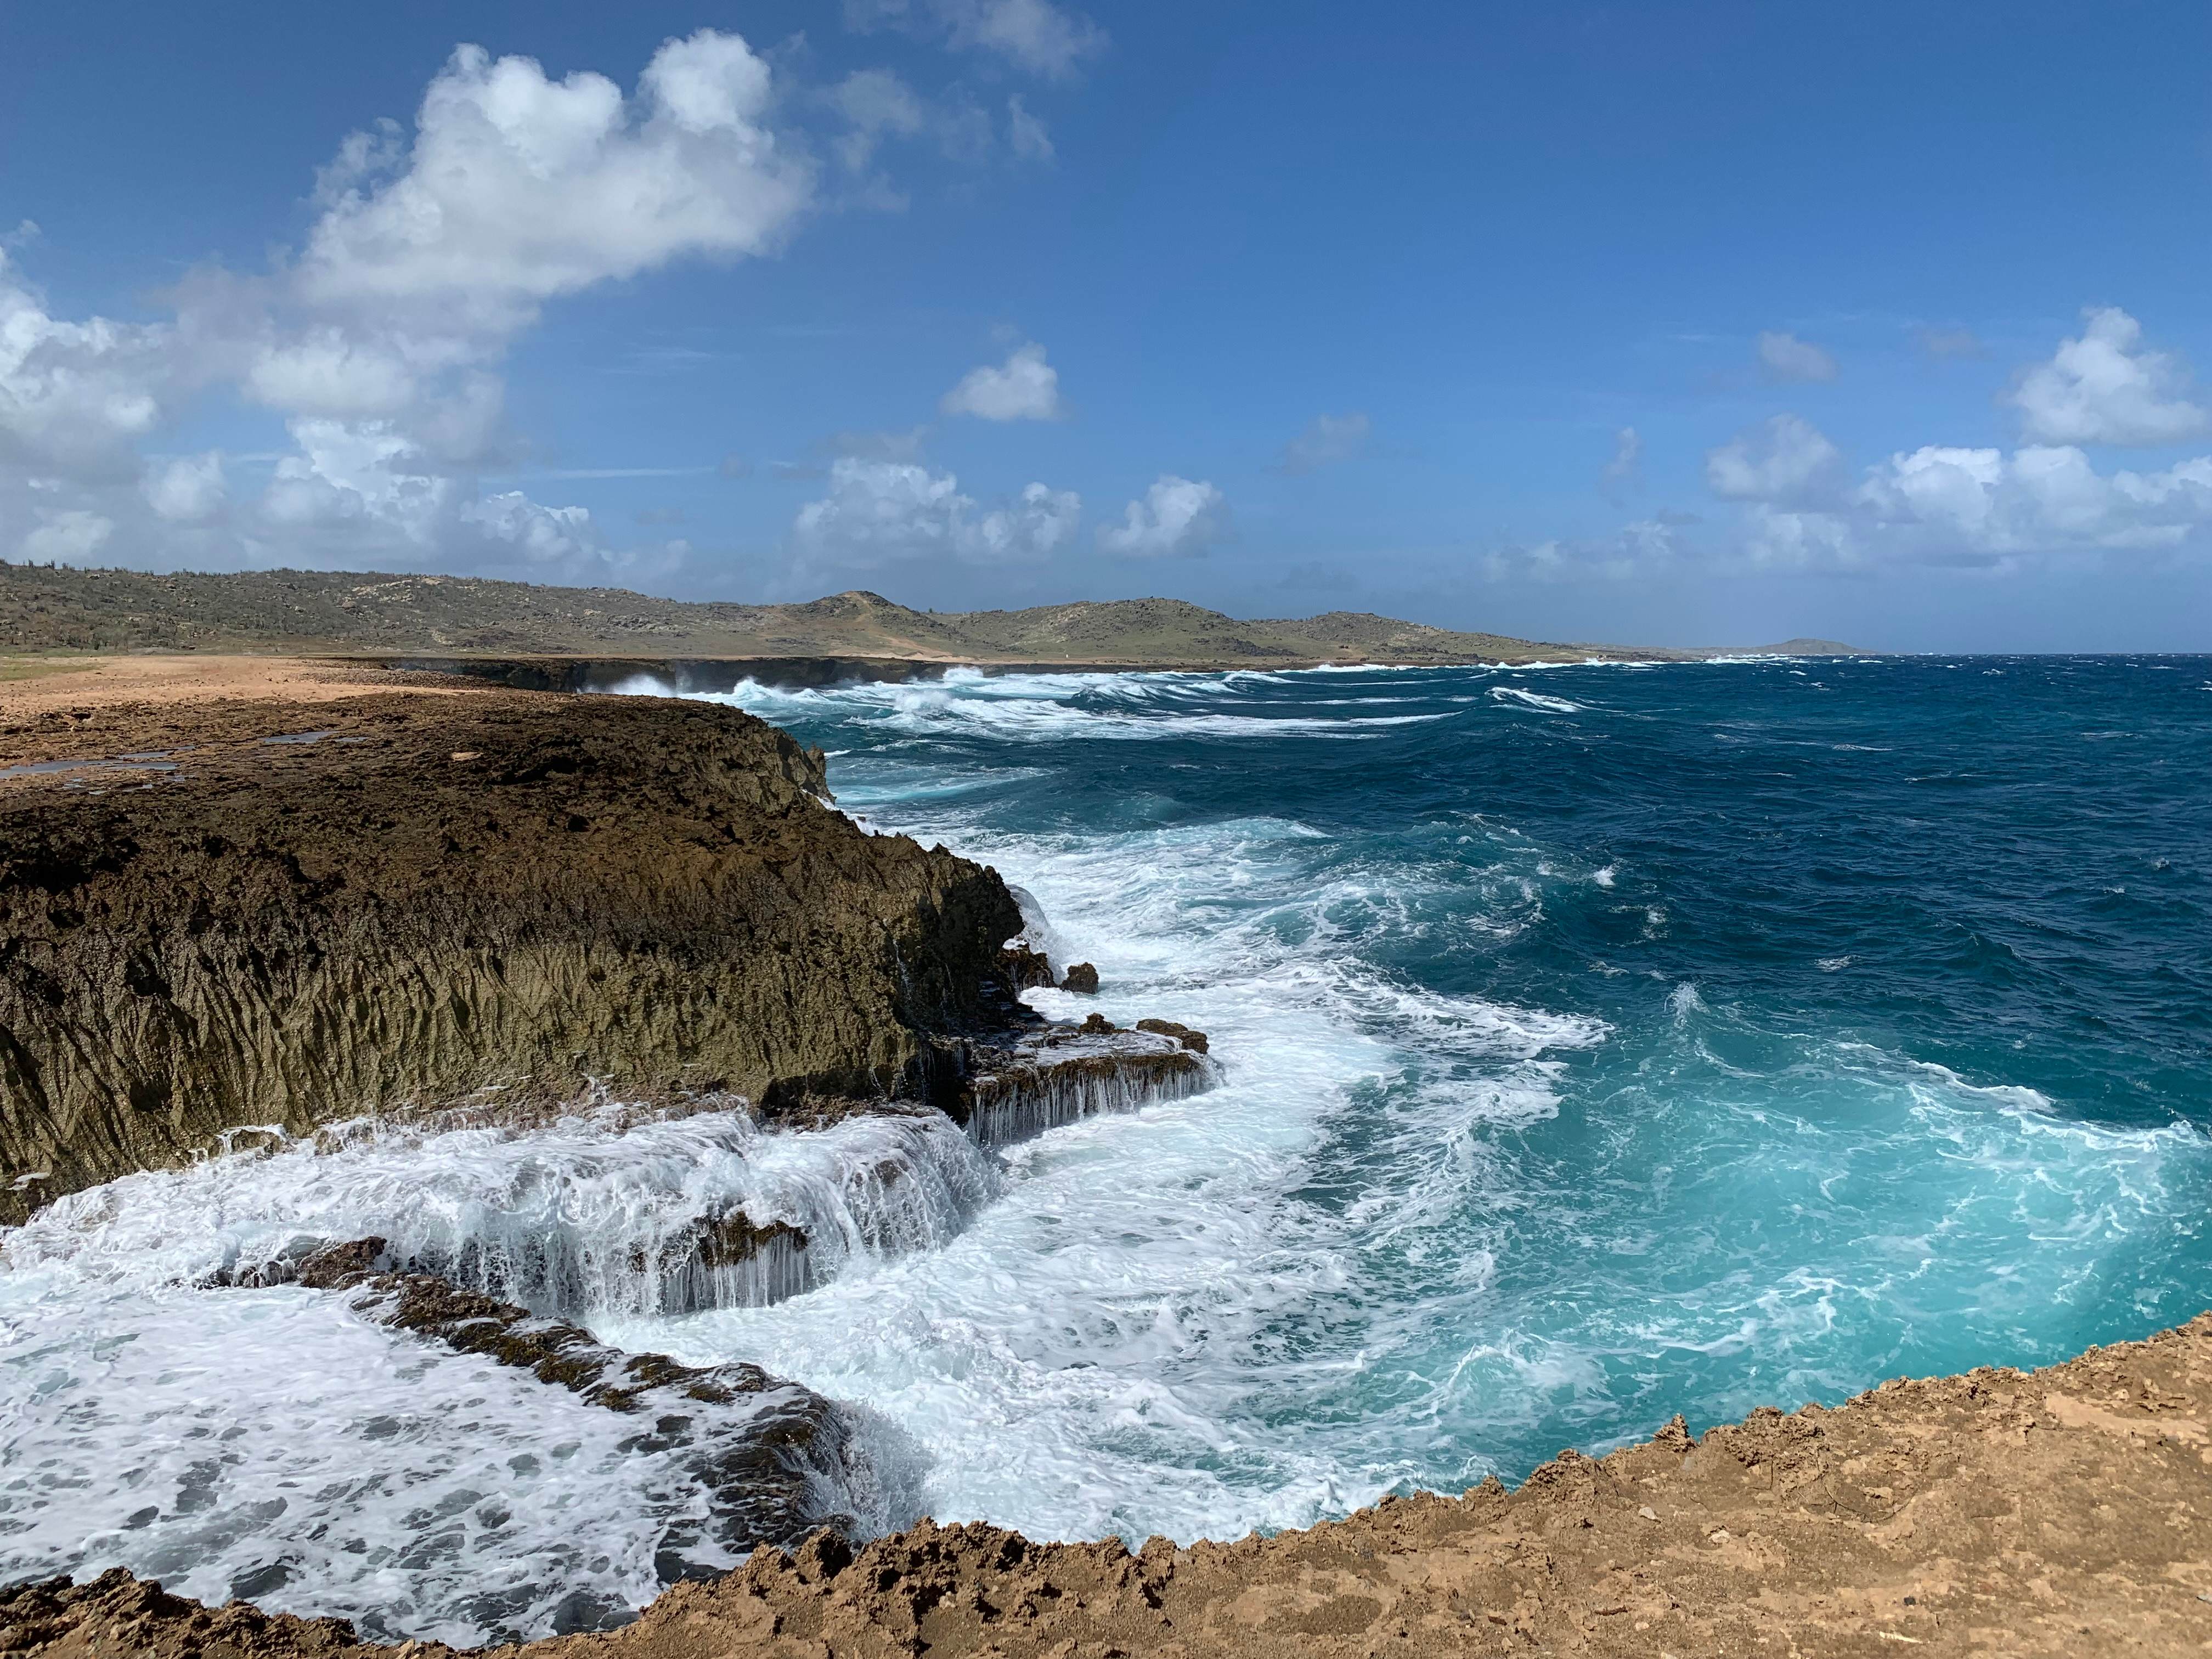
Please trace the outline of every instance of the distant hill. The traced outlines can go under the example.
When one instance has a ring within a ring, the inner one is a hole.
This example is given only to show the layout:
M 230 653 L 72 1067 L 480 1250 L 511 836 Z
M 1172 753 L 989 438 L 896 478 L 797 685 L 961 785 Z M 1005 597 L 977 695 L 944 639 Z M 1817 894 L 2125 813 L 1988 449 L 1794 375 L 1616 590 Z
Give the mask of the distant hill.
M 21 651 L 177 651 L 702 659 L 840 656 L 955 662 L 1142 666 L 1271 666 L 1371 661 L 1416 664 L 1607 659 L 1694 659 L 1720 653 L 1570 645 L 1443 629 L 1362 612 L 1335 611 L 1309 618 L 1243 621 L 1182 601 L 1158 598 L 962 613 L 921 612 L 862 590 L 791 605 L 672 601 L 611 588 L 562 588 L 466 577 L 287 571 L 171 574 L 0 564 L 0 649 Z M 1763 649 L 1800 654 L 1850 654 L 1848 646 L 1805 640 Z

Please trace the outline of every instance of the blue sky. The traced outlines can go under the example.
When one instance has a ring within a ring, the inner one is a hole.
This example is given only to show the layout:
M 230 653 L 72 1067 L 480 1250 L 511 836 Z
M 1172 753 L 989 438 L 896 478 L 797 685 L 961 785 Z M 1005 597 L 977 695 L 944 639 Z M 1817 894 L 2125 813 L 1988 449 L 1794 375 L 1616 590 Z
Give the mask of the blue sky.
M 1255 617 L 1349 607 L 1552 638 L 1742 643 L 1811 632 L 1891 648 L 2212 649 L 2211 9 L 2198 4 L 1911 6 L 1067 5 L 1060 0 L 853 0 L 813 4 L 152 8 L 90 3 L 0 17 L 0 556 L 157 568 L 434 568 L 757 600 L 863 586 L 940 609 L 1166 592 Z

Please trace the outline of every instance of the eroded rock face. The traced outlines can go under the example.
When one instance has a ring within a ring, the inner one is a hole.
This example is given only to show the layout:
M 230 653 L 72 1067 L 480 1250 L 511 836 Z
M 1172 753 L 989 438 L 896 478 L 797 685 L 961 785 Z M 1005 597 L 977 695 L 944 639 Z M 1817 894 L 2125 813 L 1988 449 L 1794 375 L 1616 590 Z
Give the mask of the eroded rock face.
M 1000 952 L 1022 917 L 997 873 L 944 851 L 866 832 L 823 804 L 821 761 L 783 733 L 733 709 L 674 701 L 475 691 L 456 696 L 372 695 L 300 710 L 267 702 L 98 710 L 83 720 L 0 729 L 0 764 L 162 753 L 151 765 L 0 779 L 0 1222 L 18 1221 L 43 1200 L 210 1148 L 225 1128 L 268 1123 L 295 1133 L 356 1115 L 489 1103 L 516 1111 L 574 1098 L 591 1081 L 647 1101 L 725 1090 L 798 1121 L 893 1091 L 939 1091 L 943 1034 L 1001 1028 L 1013 1015 Z
M 1206 1037 L 1185 1027 L 1175 1027 L 1181 1037 L 1158 1030 L 1166 1022 L 1146 1021 L 1138 1030 L 1124 1030 L 1095 1012 L 1079 1025 L 1054 1025 L 1001 1045 L 975 1047 L 969 1054 L 972 1071 L 960 1099 L 947 1108 L 984 1146 L 1002 1146 L 1096 1113 L 1124 1110 L 1200 1093 L 1212 1085 L 1218 1073 L 1205 1055 Z

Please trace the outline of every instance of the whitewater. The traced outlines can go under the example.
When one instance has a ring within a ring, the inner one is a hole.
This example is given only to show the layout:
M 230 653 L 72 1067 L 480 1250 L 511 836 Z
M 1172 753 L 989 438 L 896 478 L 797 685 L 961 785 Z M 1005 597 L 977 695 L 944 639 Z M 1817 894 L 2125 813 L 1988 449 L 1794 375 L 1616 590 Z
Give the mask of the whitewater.
M 63 1201 L 7 1237 L 0 1290 L 0 1578 L 123 1565 L 194 1595 L 359 1618 L 371 1632 L 469 1642 L 608 1624 L 650 1599 L 672 1571 L 660 1544 L 703 1504 L 681 1463 L 562 1390 L 366 1323 L 341 1302 L 292 1288 L 194 1288 L 321 1239 L 380 1235 L 470 1285 L 694 1364 L 749 1360 L 848 1407 L 867 1454 L 848 1504 L 866 1527 L 981 1517 L 1042 1537 L 1224 1537 L 1307 1524 L 1395 1492 L 1516 1479 L 1565 1445 L 1602 1451 L 1685 1413 L 1694 1429 L 1765 1404 L 1832 1403 L 1890 1376 L 2048 1361 L 2212 1307 L 2211 660 L 2046 658 L 1822 659 L 1267 673 L 948 676 L 933 683 L 712 692 L 827 749 L 839 805 L 865 823 L 990 862 L 1022 891 L 1033 943 L 1100 969 L 1101 994 L 1029 993 L 1053 1017 L 1167 1018 L 1211 1035 L 1212 1086 L 989 1146 L 930 1113 L 854 1117 L 817 1134 L 763 1133 L 736 1109 L 643 1122 L 608 1100 L 536 1130 L 375 1126 L 118 1182 Z M 684 1269 L 690 1227 L 734 1206 L 809 1243 L 718 1273 Z

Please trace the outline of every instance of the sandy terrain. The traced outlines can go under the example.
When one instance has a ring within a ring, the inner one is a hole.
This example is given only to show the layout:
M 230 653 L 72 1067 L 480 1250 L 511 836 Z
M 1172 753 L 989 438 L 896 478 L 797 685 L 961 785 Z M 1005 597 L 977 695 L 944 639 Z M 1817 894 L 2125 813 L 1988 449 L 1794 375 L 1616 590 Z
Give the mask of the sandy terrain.
M 132 655 L 0 659 L 0 726 L 52 713 L 138 702 L 154 708 L 215 700 L 270 699 L 314 704 L 392 689 L 396 683 L 419 682 L 423 689 L 450 691 L 463 689 L 428 676 L 396 675 L 378 666 L 294 658 L 180 653 L 173 655 Z

